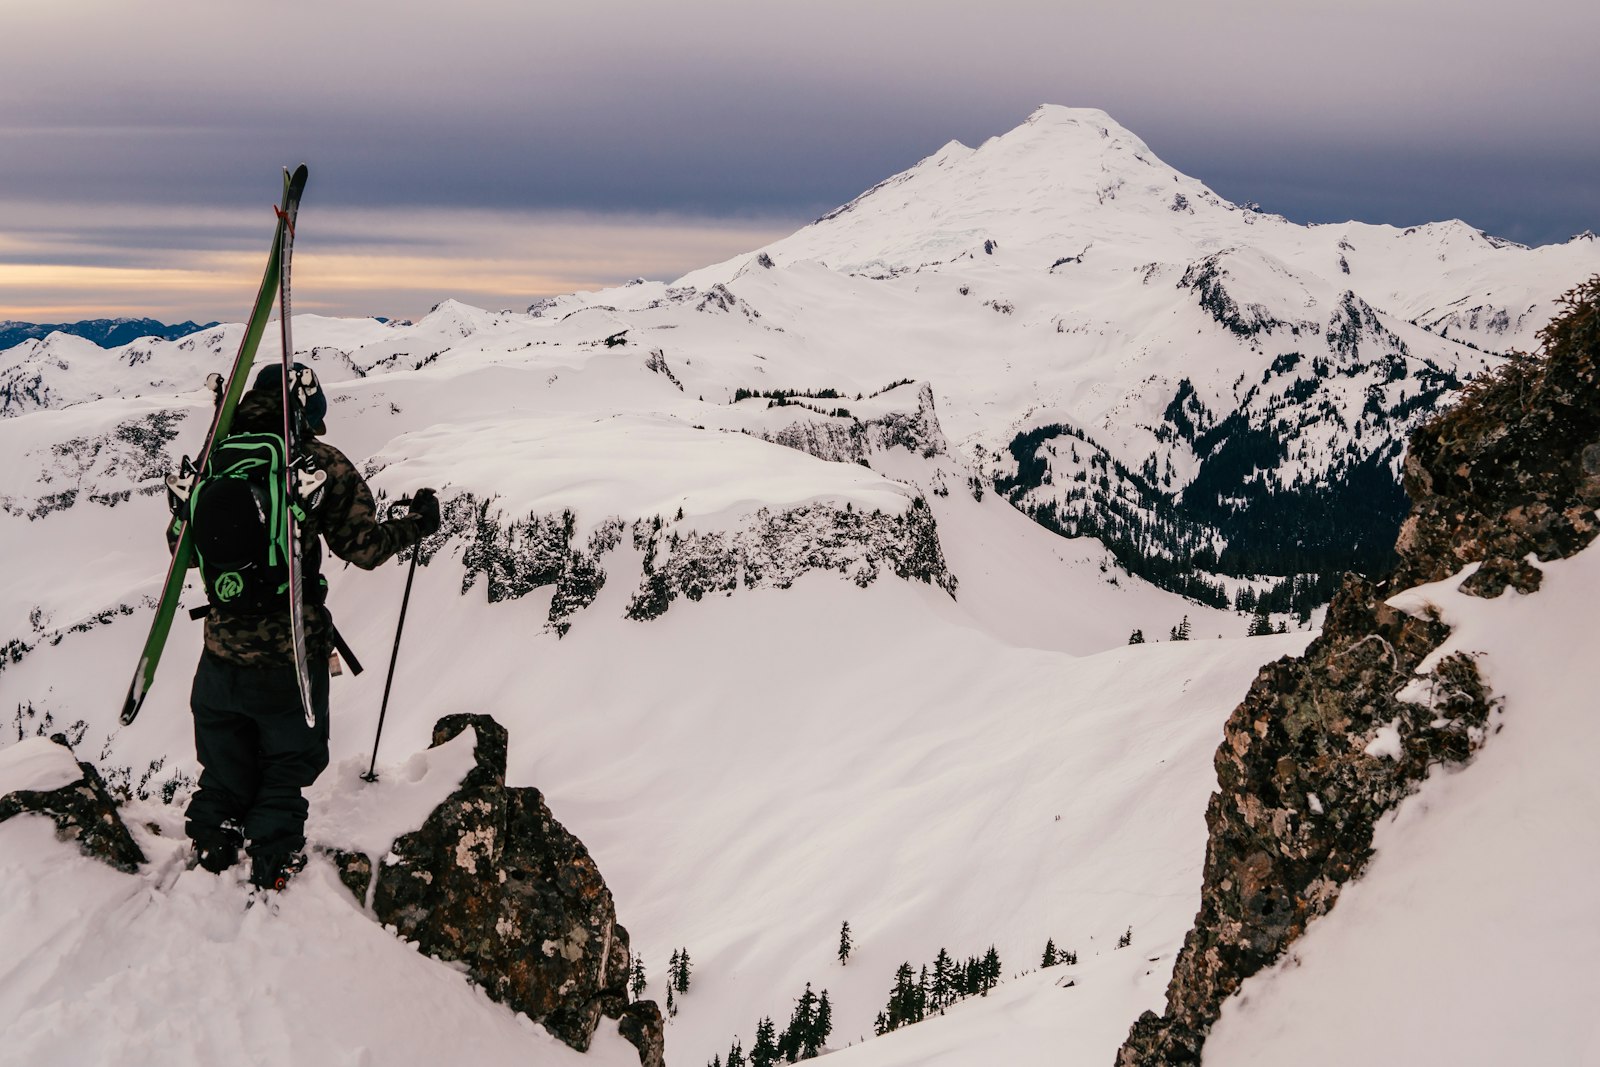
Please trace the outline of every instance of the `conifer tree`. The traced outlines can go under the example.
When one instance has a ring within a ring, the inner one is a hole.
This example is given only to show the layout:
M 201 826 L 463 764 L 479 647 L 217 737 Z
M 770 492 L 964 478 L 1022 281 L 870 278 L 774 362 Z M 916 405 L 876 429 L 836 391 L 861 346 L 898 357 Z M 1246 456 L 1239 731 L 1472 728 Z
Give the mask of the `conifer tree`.
M 874 1028 L 876 1036 L 881 1036 L 888 1032 L 890 1028 L 885 1012 L 880 1010 L 875 1020 Z
M 721 1058 L 719 1054 L 714 1054 L 713 1060 L 708 1062 L 708 1067 L 722 1067 Z
M 1136 628 L 1131 632 L 1128 642 L 1130 645 L 1134 644 L 1145 643 L 1145 638 L 1141 629 Z
M 915 994 L 914 980 L 911 966 L 908 961 L 902 963 L 897 970 L 887 1009 L 887 1030 L 894 1030 L 913 1021 Z
M 669 1018 L 677 1015 L 677 1009 L 674 994 L 674 986 L 669 983 L 667 987 L 667 1010 Z
M 1002 965 L 995 946 L 991 945 L 985 954 L 982 966 L 982 973 L 984 981 L 984 995 L 997 984 L 1002 970 Z
M 977 995 L 981 989 L 981 970 L 977 958 L 969 956 L 963 966 L 961 987 L 963 996 L 970 996 Z
M 819 1051 L 826 1043 L 833 1029 L 831 1003 L 827 990 L 821 992 L 818 1002 L 812 1031 L 815 1045 Z
M 956 990 L 954 965 L 946 949 L 941 947 L 934 962 L 932 975 L 931 998 L 931 1009 L 941 1011 L 955 999 Z
M 763 1017 L 758 1024 L 754 1041 L 749 1054 L 749 1067 L 768 1067 L 777 1062 L 779 1056 L 775 1036 L 775 1025 L 770 1017 Z
M 1041 968 L 1047 968 L 1055 966 L 1060 961 L 1052 938 L 1049 938 L 1042 957 Z
M 789 1029 L 793 1036 L 791 1048 L 801 1058 L 815 1058 L 820 1045 L 816 1037 L 816 1016 L 818 1001 L 808 981 L 802 995 L 797 1001 L 791 1020 Z M 792 1053 L 788 1059 L 794 1063 L 795 1057 Z
M 1119 937 L 1117 948 L 1125 948 L 1130 946 L 1132 941 L 1132 931 L 1130 925 L 1126 930 L 1124 934 Z
M 1253 617 L 1246 636 L 1255 636 L 1270 635 L 1273 631 L 1271 620 L 1264 605 Z
M 853 947 L 849 921 L 845 920 L 842 925 L 837 955 L 841 965 L 846 965 Z
M 746 1067 L 746 1061 L 741 1041 L 735 1036 L 726 1059 L 726 1067 Z
M 629 987 L 635 1000 L 639 999 L 642 994 L 647 987 L 648 983 L 641 955 L 635 955 L 631 972 Z
M 689 955 L 685 947 L 674 952 L 669 981 L 677 990 L 681 994 L 687 993 L 690 984 L 691 964 Z

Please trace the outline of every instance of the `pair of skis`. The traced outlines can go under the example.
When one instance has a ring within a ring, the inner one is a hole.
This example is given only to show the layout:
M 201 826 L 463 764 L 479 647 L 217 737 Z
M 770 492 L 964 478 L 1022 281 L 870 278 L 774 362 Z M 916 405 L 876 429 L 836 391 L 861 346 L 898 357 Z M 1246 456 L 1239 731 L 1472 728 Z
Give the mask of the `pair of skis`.
M 221 390 L 208 432 L 194 465 L 196 480 L 203 476 L 213 447 L 228 434 L 235 410 L 249 379 L 252 362 L 266 327 L 275 299 L 280 308 L 284 426 L 286 453 L 284 498 L 289 542 L 289 608 L 296 670 L 301 702 L 308 726 L 316 726 L 306 654 L 300 543 L 302 533 L 296 520 L 294 502 L 299 499 L 301 419 L 294 403 L 294 352 L 291 336 L 290 269 L 297 211 L 309 172 L 303 164 L 292 173 L 284 170 L 282 199 L 277 211 L 277 226 L 261 285 L 232 369 Z M 187 520 L 180 518 L 178 536 L 152 624 L 120 715 L 124 726 L 134 721 L 150 689 L 181 598 L 186 575 L 193 557 L 193 537 Z

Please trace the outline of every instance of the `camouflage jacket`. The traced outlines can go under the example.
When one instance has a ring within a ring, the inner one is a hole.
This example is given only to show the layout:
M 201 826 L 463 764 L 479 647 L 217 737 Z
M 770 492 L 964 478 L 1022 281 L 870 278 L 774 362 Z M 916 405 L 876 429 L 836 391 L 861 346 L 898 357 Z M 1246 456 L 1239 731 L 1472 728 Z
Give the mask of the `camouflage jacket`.
M 326 659 L 332 647 L 332 620 L 327 608 L 320 603 L 321 543 L 323 539 L 336 556 L 362 569 L 371 570 L 421 539 L 419 522 L 410 516 L 379 522 L 376 503 L 364 479 L 340 450 L 313 437 L 305 442 L 317 468 L 328 474 L 320 498 L 301 526 L 306 595 L 307 653 L 309 659 Z M 212 604 L 205 621 L 205 649 L 224 661 L 243 666 L 280 666 L 293 664 L 292 639 L 287 611 L 263 615 L 236 613 Z M 250 390 L 241 400 L 229 432 L 281 432 L 282 414 L 278 394 Z

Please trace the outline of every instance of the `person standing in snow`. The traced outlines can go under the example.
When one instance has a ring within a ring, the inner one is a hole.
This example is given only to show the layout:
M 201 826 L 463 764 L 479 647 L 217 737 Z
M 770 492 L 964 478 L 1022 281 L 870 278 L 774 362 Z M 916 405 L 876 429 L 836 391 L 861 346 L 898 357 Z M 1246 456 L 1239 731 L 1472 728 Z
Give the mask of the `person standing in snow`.
M 408 515 L 381 522 L 369 487 L 343 453 L 315 437 L 325 433 L 326 397 L 312 370 L 295 364 L 293 402 L 299 405 L 308 432 L 305 449 L 326 479 L 301 520 L 307 657 L 316 726 L 308 726 L 301 706 L 288 613 L 282 606 L 261 613 L 232 610 L 213 595 L 205 620 L 204 648 L 191 691 L 196 753 L 203 771 L 186 813 L 186 827 L 200 867 L 217 874 L 230 869 L 248 842 L 253 885 L 280 890 L 304 864 L 304 828 L 309 806 L 302 793 L 329 763 L 328 689 L 335 633 L 325 601 L 326 581 L 320 573 L 321 539 L 341 559 L 369 571 L 440 528 L 440 508 L 433 489 L 415 492 Z M 229 434 L 283 434 L 282 369 L 276 362 L 261 371 L 237 408 Z M 208 535 L 196 524 L 197 546 Z

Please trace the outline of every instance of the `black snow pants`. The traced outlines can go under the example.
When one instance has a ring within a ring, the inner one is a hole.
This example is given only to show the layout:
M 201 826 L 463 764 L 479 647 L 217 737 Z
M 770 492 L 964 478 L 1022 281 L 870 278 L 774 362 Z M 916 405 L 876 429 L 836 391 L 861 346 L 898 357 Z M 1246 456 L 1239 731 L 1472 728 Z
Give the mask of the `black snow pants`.
M 304 828 L 309 806 L 300 791 L 314 782 L 329 762 L 328 674 L 326 661 L 314 656 L 309 664 L 316 728 L 305 724 L 294 667 L 241 667 L 203 653 L 191 692 L 197 758 L 203 767 L 198 786 L 186 812 L 188 835 L 201 843 L 234 838 L 227 826 L 237 826 L 253 855 L 300 850 L 305 844 Z

